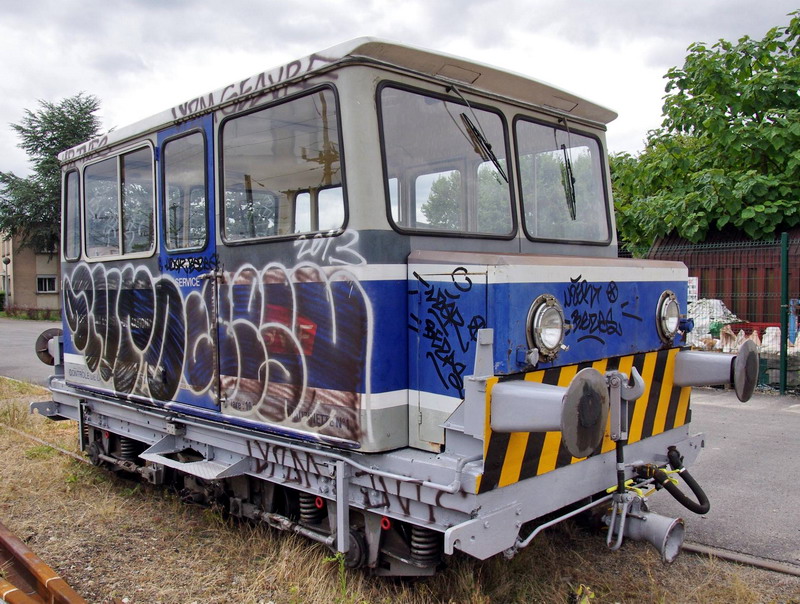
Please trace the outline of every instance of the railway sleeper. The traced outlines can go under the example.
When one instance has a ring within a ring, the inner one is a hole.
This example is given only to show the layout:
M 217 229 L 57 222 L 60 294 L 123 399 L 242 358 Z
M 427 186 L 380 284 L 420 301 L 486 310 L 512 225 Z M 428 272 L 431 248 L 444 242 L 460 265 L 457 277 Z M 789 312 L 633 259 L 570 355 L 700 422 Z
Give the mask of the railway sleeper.
M 87 424 L 84 436 L 86 452 L 92 464 L 113 471 L 137 476 L 151 484 L 174 488 L 186 503 L 220 507 L 229 517 L 265 523 L 273 528 L 297 534 L 323 544 L 335 552 L 344 549 L 343 562 L 349 568 L 368 568 L 372 574 L 384 576 L 431 576 L 443 562 L 443 533 L 405 521 L 400 521 L 374 512 L 348 507 L 343 515 L 347 520 L 345 548 L 341 548 L 339 511 L 335 499 L 246 475 L 209 480 L 138 457 L 149 445 Z M 206 459 L 197 451 L 190 448 L 171 454 L 177 464 L 198 463 Z

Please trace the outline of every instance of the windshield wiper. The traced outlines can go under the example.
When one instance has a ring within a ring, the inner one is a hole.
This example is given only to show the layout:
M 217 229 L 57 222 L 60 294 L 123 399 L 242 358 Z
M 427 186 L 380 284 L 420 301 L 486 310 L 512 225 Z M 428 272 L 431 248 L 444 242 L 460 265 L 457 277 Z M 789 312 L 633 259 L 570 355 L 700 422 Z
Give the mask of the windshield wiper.
M 466 113 L 461 113 L 460 116 L 465 126 L 470 139 L 476 151 L 484 161 L 491 161 L 494 166 L 507 184 L 508 178 L 501 165 L 499 160 L 492 150 L 492 146 L 486 139 L 482 133 L 469 118 Z
M 562 143 L 561 148 L 564 155 L 564 166 L 562 170 L 562 183 L 563 185 L 569 213 L 572 220 L 576 220 L 576 203 L 575 180 L 573 173 L 571 161 L 567 152 L 566 146 Z

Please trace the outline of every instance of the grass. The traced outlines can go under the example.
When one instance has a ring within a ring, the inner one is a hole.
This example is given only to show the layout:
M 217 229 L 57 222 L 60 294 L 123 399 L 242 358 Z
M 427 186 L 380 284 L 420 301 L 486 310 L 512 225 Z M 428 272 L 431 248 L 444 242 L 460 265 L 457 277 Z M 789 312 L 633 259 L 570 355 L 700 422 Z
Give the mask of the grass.
M 55 322 L 61 320 L 59 309 L 45 309 L 29 307 L 12 307 L 6 306 L 0 313 L 0 317 L 22 320 L 50 321 Z
M 21 381 L 8 378 L 0 378 L 0 401 L 26 396 L 48 396 L 49 392 L 48 390 L 37 385 Z
M 682 602 L 719 603 L 800 602 L 800 579 L 684 553 L 673 565 L 664 565 L 652 547 L 627 541 L 619 552 L 607 551 L 602 533 L 585 531 L 573 524 L 563 524 L 545 532 L 510 562 L 499 556 L 483 562 L 456 555 L 436 577 L 403 582 L 370 577 L 364 572 L 345 569 L 328 549 L 298 537 L 248 523 L 230 522 L 217 510 L 187 505 L 167 490 L 124 480 L 114 475 L 50 451 L 0 426 L 0 519 L 90 602 L 102 602 L 110 597 L 125 598 L 130 604 L 239 602 L 246 603 L 430 603 L 573 602 L 579 589 L 594 595 L 591 604 L 610 602 Z M 77 434 L 74 424 L 27 415 L 21 421 L 20 396 L 33 397 L 36 391 L 21 395 L 19 386 L 0 378 L 0 393 L 12 391 L 17 402 L 0 396 L 0 409 L 27 431 L 74 451 Z M 8 414 L 9 403 L 18 407 Z

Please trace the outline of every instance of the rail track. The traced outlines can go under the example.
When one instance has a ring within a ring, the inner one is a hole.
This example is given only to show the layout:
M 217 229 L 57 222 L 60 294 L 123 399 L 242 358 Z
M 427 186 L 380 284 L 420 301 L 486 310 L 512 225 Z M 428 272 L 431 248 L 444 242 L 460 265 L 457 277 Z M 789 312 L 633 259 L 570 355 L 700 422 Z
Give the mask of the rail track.
M 11 604 L 85 604 L 85 600 L 76 592 L 43 561 L 6 527 L 0 522 L 0 602 Z

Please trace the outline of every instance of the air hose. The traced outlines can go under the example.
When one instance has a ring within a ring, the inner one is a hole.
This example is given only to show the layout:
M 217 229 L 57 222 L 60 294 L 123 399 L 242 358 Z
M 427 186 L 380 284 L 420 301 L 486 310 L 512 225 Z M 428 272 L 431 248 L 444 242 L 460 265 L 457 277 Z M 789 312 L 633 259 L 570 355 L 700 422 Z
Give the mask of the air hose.
M 683 466 L 681 456 L 676 447 L 669 447 L 668 452 L 669 464 L 683 479 L 697 498 L 697 503 L 682 492 L 678 485 L 673 482 L 665 470 L 651 465 L 640 468 L 639 474 L 654 479 L 657 488 L 663 487 L 682 505 L 696 514 L 706 514 L 710 509 L 710 503 L 707 496 L 697 482 Z

